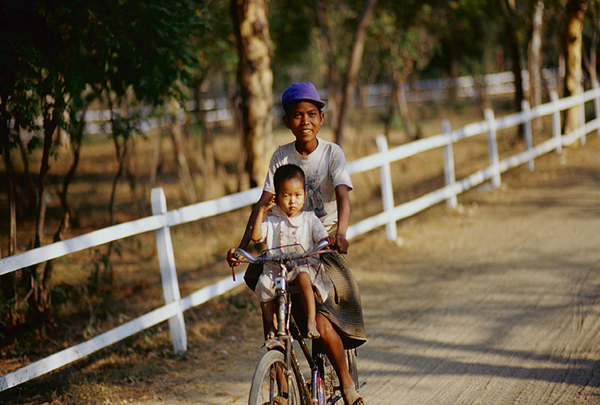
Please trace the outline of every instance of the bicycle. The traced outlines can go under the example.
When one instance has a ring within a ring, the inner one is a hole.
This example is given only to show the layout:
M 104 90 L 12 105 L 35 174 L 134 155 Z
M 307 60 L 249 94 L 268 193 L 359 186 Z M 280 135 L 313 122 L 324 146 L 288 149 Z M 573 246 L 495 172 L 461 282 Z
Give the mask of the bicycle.
M 335 405 L 342 399 L 342 391 L 336 373 L 316 341 L 312 345 L 312 355 L 292 316 L 290 293 L 286 279 L 287 274 L 293 263 L 326 252 L 327 241 L 323 241 L 306 253 L 284 254 L 267 256 L 268 251 L 263 251 L 258 258 L 239 248 L 234 252 L 247 260 L 240 261 L 247 263 L 259 263 L 274 262 L 280 265 L 281 272 L 275 279 L 278 330 L 275 339 L 268 340 L 265 344 L 267 351 L 262 357 L 257 366 L 253 376 L 248 405 L 279 405 L 283 403 L 281 399 L 287 400 L 287 405 Z M 356 349 L 346 350 L 347 364 L 357 390 L 359 389 L 358 376 L 355 359 Z M 310 371 L 310 380 L 305 378 L 293 346 L 294 340 L 298 344 L 308 364 Z

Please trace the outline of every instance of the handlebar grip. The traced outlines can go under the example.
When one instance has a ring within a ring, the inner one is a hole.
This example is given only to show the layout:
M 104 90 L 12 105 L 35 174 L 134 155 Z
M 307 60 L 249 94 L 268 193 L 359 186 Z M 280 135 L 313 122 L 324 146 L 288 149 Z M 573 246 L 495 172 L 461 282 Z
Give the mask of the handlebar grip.
M 307 252 L 307 255 L 313 254 L 322 250 L 326 247 L 328 246 L 328 244 L 327 240 L 323 240 L 317 245 L 309 252 Z
M 258 260 L 257 258 L 251 255 L 251 254 L 240 248 L 236 248 L 234 252 L 234 253 L 242 256 L 249 260 L 251 262 L 257 262 Z

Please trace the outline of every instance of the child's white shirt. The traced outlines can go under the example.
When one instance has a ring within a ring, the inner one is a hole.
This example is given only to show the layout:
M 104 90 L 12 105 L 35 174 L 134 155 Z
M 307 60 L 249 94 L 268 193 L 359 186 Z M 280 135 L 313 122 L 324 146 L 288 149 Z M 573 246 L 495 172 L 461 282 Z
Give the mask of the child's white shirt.
M 269 255 L 296 253 L 303 253 L 311 249 L 323 239 L 329 235 L 321 222 L 312 211 L 303 211 L 291 218 L 276 205 L 260 225 L 263 238 L 260 242 L 266 243 L 268 249 L 275 249 L 269 251 Z M 297 264 L 288 272 L 287 281 L 292 282 L 301 271 L 309 273 L 319 301 L 324 302 L 327 298 L 329 290 L 332 286 L 332 282 L 320 265 L 319 259 L 314 257 Z M 274 280 L 279 273 L 279 266 L 274 263 L 266 263 L 263 272 L 256 286 L 255 293 L 262 302 L 270 301 L 275 297 Z

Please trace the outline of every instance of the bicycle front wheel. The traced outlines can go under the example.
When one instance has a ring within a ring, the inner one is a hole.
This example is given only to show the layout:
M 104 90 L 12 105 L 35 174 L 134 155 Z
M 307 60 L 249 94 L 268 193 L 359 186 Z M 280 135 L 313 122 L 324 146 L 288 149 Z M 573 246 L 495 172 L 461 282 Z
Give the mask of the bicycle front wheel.
M 283 353 L 278 350 L 269 350 L 261 359 L 258 364 L 253 376 L 248 405 L 280 405 L 286 403 L 284 399 L 287 398 L 287 405 L 301 405 L 299 387 L 293 371 L 287 369 Z M 291 386 L 288 387 L 288 372 L 291 376 Z

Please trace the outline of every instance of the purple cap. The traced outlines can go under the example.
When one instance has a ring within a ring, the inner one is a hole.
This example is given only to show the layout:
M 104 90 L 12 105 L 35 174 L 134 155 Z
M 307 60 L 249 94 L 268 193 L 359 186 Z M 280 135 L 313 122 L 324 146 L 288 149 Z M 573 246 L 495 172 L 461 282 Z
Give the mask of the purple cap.
M 283 107 L 286 112 L 291 102 L 303 100 L 304 101 L 309 101 L 313 103 L 321 110 L 326 104 L 325 102 L 321 100 L 320 96 L 315 86 L 310 82 L 302 82 L 300 83 L 295 83 L 291 85 L 283 92 L 282 97 L 282 101 Z

